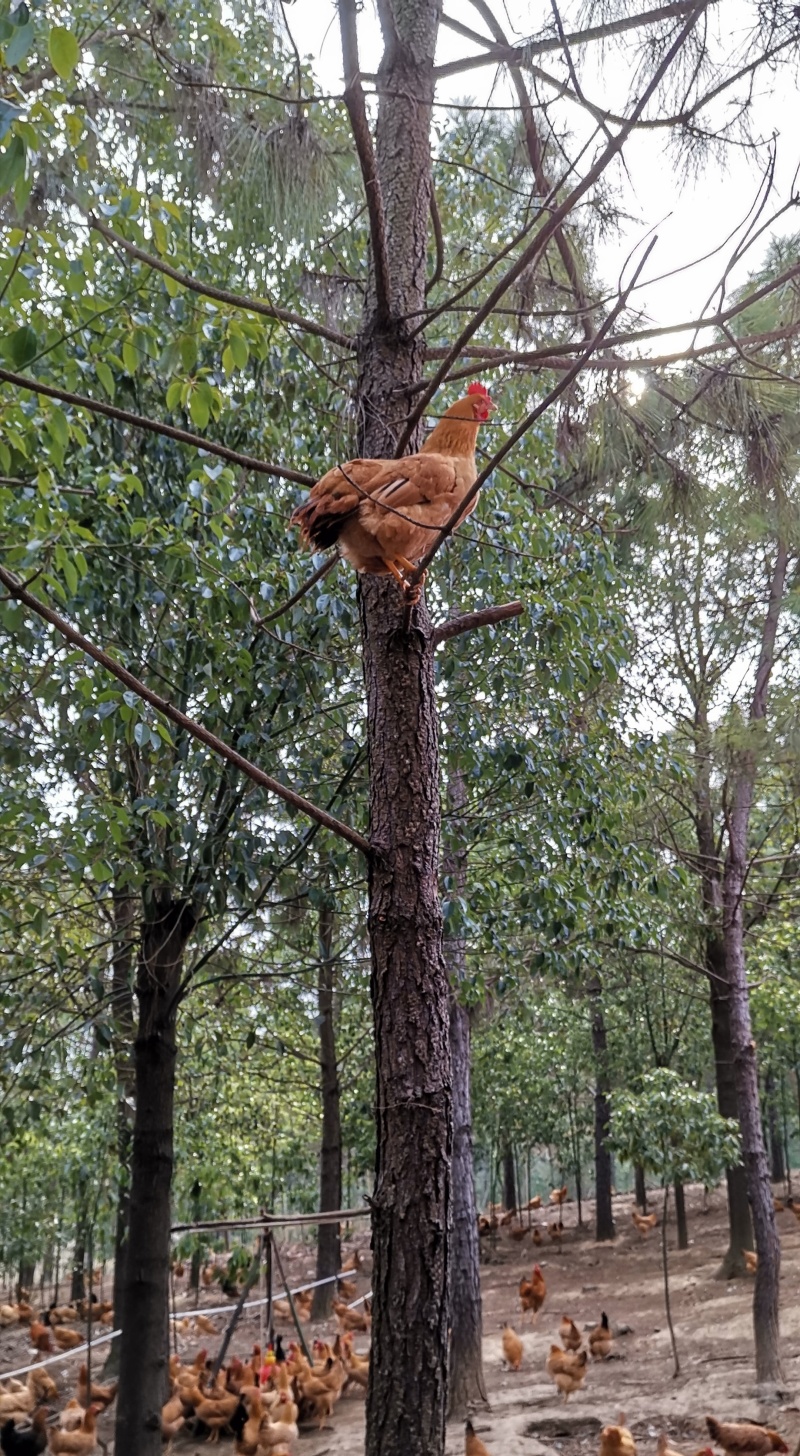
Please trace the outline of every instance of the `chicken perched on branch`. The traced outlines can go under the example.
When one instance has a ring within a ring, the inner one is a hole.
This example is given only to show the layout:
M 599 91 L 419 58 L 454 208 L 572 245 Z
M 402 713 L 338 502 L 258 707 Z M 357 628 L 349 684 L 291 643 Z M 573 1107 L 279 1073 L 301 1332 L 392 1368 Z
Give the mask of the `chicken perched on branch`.
M 354 459 L 332 469 L 314 485 L 307 500 L 292 514 L 291 523 L 300 526 L 302 538 L 310 547 L 323 550 L 335 544 L 357 572 L 392 576 L 408 591 L 408 578 L 465 497 L 477 478 L 475 451 L 479 426 L 487 420 L 495 407 L 485 387 L 474 381 L 465 396 L 448 409 L 418 452 L 400 459 Z M 475 498 L 465 507 L 462 520 L 472 511 Z

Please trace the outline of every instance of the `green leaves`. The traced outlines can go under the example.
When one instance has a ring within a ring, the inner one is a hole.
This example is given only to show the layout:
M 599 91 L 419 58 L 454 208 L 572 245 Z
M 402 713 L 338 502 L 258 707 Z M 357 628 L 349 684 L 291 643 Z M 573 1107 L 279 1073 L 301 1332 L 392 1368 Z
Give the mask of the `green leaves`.
M 12 190 L 20 179 L 25 175 L 26 161 L 26 149 L 21 137 L 17 135 L 11 139 L 5 150 L 0 156 L 0 195 Z
M 52 65 L 58 76 L 64 80 L 69 80 L 80 59 L 80 47 L 77 39 L 71 31 L 62 26 L 57 25 L 51 28 L 48 39 L 48 55 Z
M 612 1143 L 621 1156 L 655 1174 L 664 1185 L 677 1181 L 701 1181 L 710 1186 L 717 1181 L 727 1166 L 735 1165 L 741 1157 L 739 1124 L 718 1114 L 714 1095 L 685 1082 L 672 1069 L 658 1068 L 640 1077 L 638 1090 L 612 1094 Z
M 23 369 L 30 364 L 38 352 L 39 342 L 36 332 L 30 325 L 24 325 L 3 340 L 3 353 L 16 370 Z

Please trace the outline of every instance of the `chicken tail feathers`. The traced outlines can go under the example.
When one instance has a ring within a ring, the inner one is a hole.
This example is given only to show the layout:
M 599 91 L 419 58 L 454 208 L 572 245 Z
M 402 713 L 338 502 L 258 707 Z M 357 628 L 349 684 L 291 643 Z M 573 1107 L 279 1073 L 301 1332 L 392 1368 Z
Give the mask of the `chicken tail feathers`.
M 719 1441 L 720 1435 L 720 1424 L 713 1416 L 706 1416 L 706 1424 L 712 1440 Z
M 302 539 L 307 545 L 319 550 L 325 550 L 335 545 L 346 522 L 354 515 L 358 508 L 359 501 L 350 499 L 346 504 L 341 501 L 335 501 L 328 497 L 316 500 L 312 497 L 294 511 L 290 521 L 291 525 L 299 526 Z

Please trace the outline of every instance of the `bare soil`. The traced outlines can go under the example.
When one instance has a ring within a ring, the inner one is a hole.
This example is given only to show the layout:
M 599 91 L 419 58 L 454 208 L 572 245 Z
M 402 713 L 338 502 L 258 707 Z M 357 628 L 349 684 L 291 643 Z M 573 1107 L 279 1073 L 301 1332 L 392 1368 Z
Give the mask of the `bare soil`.
M 666 1430 L 671 1442 L 692 1454 L 709 1441 L 703 1419 L 708 1412 L 724 1420 L 749 1419 L 765 1421 L 779 1430 L 793 1450 L 800 1439 L 800 1411 L 793 1392 L 800 1391 L 800 1227 L 790 1211 L 777 1215 L 783 1248 L 781 1326 L 783 1342 L 784 1390 L 769 1401 L 758 1400 L 753 1363 L 752 1279 L 721 1282 L 714 1278 L 727 1242 L 724 1189 L 705 1197 L 701 1188 L 687 1189 L 690 1248 L 678 1252 L 674 1227 L 669 1230 L 670 1288 L 681 1370 L 675 1379 L 664 1305 L 659 1228 L 642 1240 L 630 1219 L 631 1196 L 615 1198 L 616 1240 L 609 1244 L 595 1244 L 590 1226 L 578 1229 L 576 1204 L 564 1206 L 565 1235 L 561 1252 L 548 1241 L 534 1249 L 528 1237 L 519 1245 L 500 1232 L 493 1247 L 483 1249 L 484 1366 L 490 1406 L 473 1414 L 474 1426 L 494 1456 L 589 1456 L 597 1451 L 600 1428 L 625 1414 L 641 1456 L 652 1456 L 658 1434 Z M 543 1368 L 564 1312 L 588 1331 L 605 1309 L 616 1336 L 612 1359 L 589 1367 L 583 1388 L 565 1405 Z M 297 1456 L 364 1456 L 364 1398 L 356 1393 L 340 1400 L 327 1430 L 301 1430 Z M 521 1321 L 517 1288 L 521 1276 L 528 1273 L 537 1258 L 547 1281 L 547 1298 L 534 1329 Z M 287 1276 L 294 1285 L 313 1278 L 313 1251 L 307 1246 L 283 1246 Z M 524 1339 L 525 1355 L 518 1374 L 504 1369 L 500 1334 L 507 1319 Z M 29 1348 L 23 1330 L 0 1332 L 0 1370 L 23 1364 Z M 229 1353 L 245 1356 L 259 1337 L 259 1313 L 253 1312 L 236 1331 Z M 73 1391 L 79 1358 L 51 1368 L 66 1399 Z M 178 1341 L 183 1358 L 190 1360 L 203 1344 L 214 1354 L 214 1336 L 186 1336 Z M 185 1432 L 173 1443 L 176 1456 L 198 1456 L 207 1446 Z M 463 1426 L 448 1424 L 447 1456 L 463 1453 Z M 99 1435 L 113 1453 L 113 1412 L 103 1417 Z M 306 1329 L 308 1339 L 333 1337 L 334 1322 Z M 215 1290 L 203 1293 L 200 1308 L 223 1303 Z M 543 1226 L 549 1218 L 545 1210 L 531 1217 Z M 233 1444 L 222 1440 L 217 1449 L 227 1456 Z M 356 1348 L 367 1349 L 368 1337 L 356 1337 Z M 592 1219 L 592 1204 L 584 1206 L 584 1219 Z M 360 1277 L 359 1293 L 367 1291 L 368 1279 Z M 294 1331 L 283 1324 L 284 1344 Z M 215 1317 L 221 1332 L 226 1317 Z

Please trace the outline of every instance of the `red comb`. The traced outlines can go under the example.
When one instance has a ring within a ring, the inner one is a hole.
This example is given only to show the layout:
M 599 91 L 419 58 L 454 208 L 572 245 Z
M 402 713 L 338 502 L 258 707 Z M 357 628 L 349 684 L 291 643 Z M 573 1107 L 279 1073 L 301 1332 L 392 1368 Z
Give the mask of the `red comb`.
M 474 381 L 468 386 L 467 393 L 469 395 L 479 394 L 489 398 L 489 392 L 485 385 L 478 381 Z

